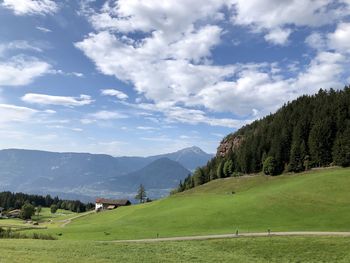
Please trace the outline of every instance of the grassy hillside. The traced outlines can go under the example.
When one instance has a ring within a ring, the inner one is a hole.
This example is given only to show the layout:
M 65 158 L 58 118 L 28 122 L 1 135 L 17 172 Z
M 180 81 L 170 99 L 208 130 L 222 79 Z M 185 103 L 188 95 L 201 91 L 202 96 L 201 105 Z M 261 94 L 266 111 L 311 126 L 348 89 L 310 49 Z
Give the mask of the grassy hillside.
M 27 228 L 31 229 L 40 228 L 53 227 L 53 228 L 61 225 L 65 222 L 63 221 L 79 215 L 83 215 L 86 213 L 79 213 L 81 214 L 76 213 L 66 210 L 58 209 L 56 213 L 52 215 L 50 208 L 42 208 L 41 212 L 39 216 L 37 214 L 32 216 L 32 220 L 38 222 L 38 225 L 33 225 L 19 218 L 9 219 L 0 219 L 0 227 L 1 227 L 5 228 L 10 227 L 13 229 L 20 229 Z
M 267 177 L 259 175 L 248 177 L 220 179 L 180 194 L 151 203 L 119 208 L 115 210 L 89 215 L 75 220 L 63 228 L 52 228 L 44 231 L 56 235 L 63 239 L 105 240 L 122 239 L 147 238 L 153 237 L 178 236 L 229 233 L 234 233 L 237 228 L 241 232 L 265 231 L 269 229 L 276 231 L 318 230 L 323 231 L 350 231 L 349 219 L 350 215 L 350 169 L 334 168 L 313 171 L 296 175 L 285 175 L 277 177 Z
M 318 262 L 350 262 L 349 248 L 350 244 L 350 238 L 334 237 L 274 237 L 272 238 L 257 238 L 229 239 L 198 241 L 120 244 L 110 243 L 101 243 L 90 241 L 54 241 L 32 240 L 0 240 L 0 262 L 26 263 L 33 262 L 48 262 L 53 263 L 57 262 L 74 263 L 85 262 L 83 263 L 134 262 L 224 262 L 257 263 Z

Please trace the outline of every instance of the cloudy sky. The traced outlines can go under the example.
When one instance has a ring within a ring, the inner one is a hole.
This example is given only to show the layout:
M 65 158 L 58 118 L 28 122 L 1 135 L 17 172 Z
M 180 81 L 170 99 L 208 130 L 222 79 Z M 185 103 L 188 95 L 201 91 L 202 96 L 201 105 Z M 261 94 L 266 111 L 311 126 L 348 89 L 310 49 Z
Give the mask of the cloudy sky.
M 121 0 L 100 1 L 87 0 L 0 0 L 0 148 L 17 148 L 102 153 L 116 155 L 148 155 L 173 151 L 188 146 L 196 145 L 208 152 L 214 152 L 223 136 L 252 121 L 274 111 L 284 103 L 303 94 L 314 94 L 318 89 L 341 88 L 350 82 L 350 0 L 342 0 Z

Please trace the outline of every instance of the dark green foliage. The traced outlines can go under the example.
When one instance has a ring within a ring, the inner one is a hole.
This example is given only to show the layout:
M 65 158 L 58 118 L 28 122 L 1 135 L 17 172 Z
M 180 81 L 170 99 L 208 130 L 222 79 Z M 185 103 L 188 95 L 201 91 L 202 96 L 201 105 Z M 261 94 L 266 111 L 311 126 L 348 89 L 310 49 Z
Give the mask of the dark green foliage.
M 32 204 L 28 203 L 26 203 L 22 206 L 20 216 L 23 219 L 31 219 L 31 218 L 35 213 L 35 208 Z
M 194 173 L 193 175 L 194 183 L 195 186 L 201 185 L 207 182 L 206 177 L 202 168 L 197 168 Z
M 224 157 L 220 156 L 214 157 L 203 170 L 208 181 L 233 175 L 256 173 L 263 171 L 269 174 L 277 175 L 285 171 L 294 172 L 300 172 L 315 167 L 320 167 L 332 165 L 350 166 L 350 87 L 346 87 L 342 90 L 335 91 L 331 88 L 328 92 L 321 89 L 317 94 L 310 96 L 304 95 L 293 101 L 286 104 L 276 112 L 243 127 L 234 133 L 227 136 L 223 141 L 227 145 L 231 142 L 236 142 L 234 149 L 230 149 Z M 268 156 L 272 158 L 266 163 Z
M 58 209 L 57 205 L 53 204 L 52 206 L 51 204 L 50 210 L 52 214 L 55 214 L 56 213 Z
M 6 210 L 19 209 L 26 203 L 34 204 L 38 206 L 45 207 L 49 207 L 53 204 L 55 204 L 61 209 L 69 210 L 73 212 L 84 212 L 93 208 L 95 206 L 91 203 L 85 204 L 77 200 L 62 200 L 57 197 L 53 198 L 49 195 L 45 196 L 35 195 L 26 194 L 22 193 L 0 192 L 0 207 L 2 207 Z
M 270 156 L 266 158 L 263 164 L 263 170 L 264 174 L 269 175 L 276 175 L 277 171 L 277 167 L 275 159 L 272 157 Z
M 232 174 L 234 170 L 232 169 L 234 168 L 233 165 L 233 161 L 230 159 L 228 159 L 224 164 L 223 173 L 225 177 L 230 177 Z
M 224 177 L 223 168 L 224 164 L 223 160 L 220 160 L 216 171 L 217 178 L 222 178 Z
M 350 123 L 349 120 L 347 126 L 343 132 L 339 132 L 336 138 L 335 143 L 333 149 L 333 159 L 335 163 L 336 164 L 345 167 L 350 166 Z

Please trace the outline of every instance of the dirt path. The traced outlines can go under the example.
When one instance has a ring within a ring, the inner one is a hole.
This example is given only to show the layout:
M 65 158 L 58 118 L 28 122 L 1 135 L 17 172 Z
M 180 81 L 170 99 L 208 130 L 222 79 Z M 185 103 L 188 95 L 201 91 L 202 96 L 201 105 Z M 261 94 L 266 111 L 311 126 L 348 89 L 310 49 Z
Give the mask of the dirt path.
M 271 232 L 270 234 L 266 232 L 262 233 L 242 233 L 237 235 L 235 234 L 210 235 L 198 236 L 175 237 L 161 238 L 146 239 L 126 240 L 100 241 L 101 242 L 125 243 L 134 243 L 151 242 L 174 241 L 202 240 L 214 239 L 229 238 L 255 237 L 263 237 L 286 236 L 337 236 L 350 237 L 350 232 L 317 232 L 313 231 L 311 232 L 307 231 L 301 232 Z
M 79 218 L 86 216 L 90 214 L 95 213 L 94 209 L 93 211 L 90 211 L 80 215 L 78 215 L 74 217 L 60 221 L 57 222 L 62 222 L 62 225 L 61 223 L 60 227 L 64 227 L 68 224 L 72 222 L 71 221 L 76 219 Z

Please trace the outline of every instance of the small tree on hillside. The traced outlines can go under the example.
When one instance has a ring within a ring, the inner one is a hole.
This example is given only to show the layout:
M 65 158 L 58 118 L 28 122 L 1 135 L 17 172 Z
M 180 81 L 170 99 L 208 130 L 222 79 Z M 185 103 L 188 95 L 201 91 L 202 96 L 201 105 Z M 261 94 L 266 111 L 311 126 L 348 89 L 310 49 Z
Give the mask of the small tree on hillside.
M 216 174 L 217 172 L 217 178 L 223 178 L 224 176 L 223 172 L 223 168 L 224 164 L 223 166 L 223 161 L 220 161 L 218 166 L 217 169 Z
M 55 214 L 56 213 L 58 209 L 57 205 L 53 204 L 54 205 L 51 205 L 50 209 L 52 214 Z
M 36 208 L 37 216 L 39 217 L 42 210 L 42 207 L 40 205 Z
M 28 203 L 26 203 L 22 206 L 20 216 L 23 219 L 31 219 L 31 218 L 35 213 L 35 208 L 32 204 Z
M 224 164 L 223 171 L 225 177 L 230 177 L 232 175 L 233 171 L 233 161 L 231 159 L 227 160 Z
M 140 184 L 137 194 L 135 197 L 135 199 L 139 200 L 141 204 L 142 203 L 146 200 L 146 192 L 145 187 L 141 184 Z
M 263 172 L 267 175 L 276 175 L 277 169 L 276 162 L 274 158 L 270 156 L 266 158 L 263 164 Z

